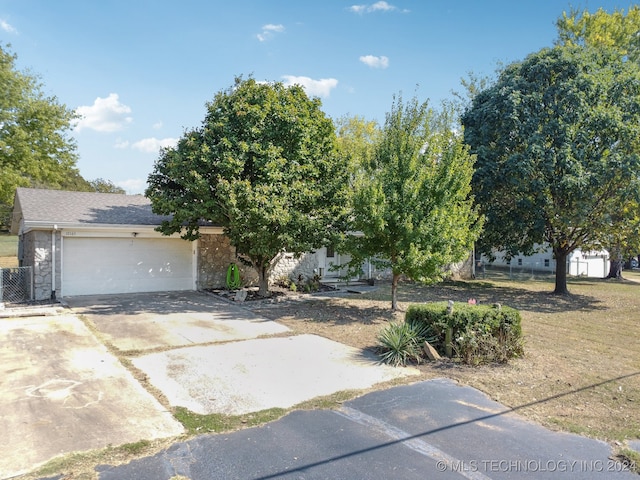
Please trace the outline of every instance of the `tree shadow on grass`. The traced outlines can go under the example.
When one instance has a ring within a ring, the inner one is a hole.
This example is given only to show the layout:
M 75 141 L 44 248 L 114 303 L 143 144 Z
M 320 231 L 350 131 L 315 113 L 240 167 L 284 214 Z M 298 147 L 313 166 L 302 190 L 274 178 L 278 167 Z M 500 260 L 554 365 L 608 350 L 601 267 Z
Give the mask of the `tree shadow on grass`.
M 276 308 L 263 309 L 257 308 L 254 312 L 276 321 L 281 318 L 287 317 L 299 320 L 330 325 L 347 325 L 355 324 L 368 325 L 403 319 L 407 306 L 414 304 L 454 300 L 452 301 L 467 303 L 472 297 L 479 304 L 493 304 L 497 303 L 523 311 L 539 313 L 558 313 L 591 310 L 607 310 L 607 305 L 598 298 L 585 294 L 554 295 L 550 290 L 538 291 L 524 287 L 499 285 L 483 281 L 457 281 L 428 286 L 412 282 L 403 282 L 398 288 L 399 311 L 393 312 L 391 308 L 391 290 L 389 282 L 378 282 L 376 291 L 360 294 L 349 294 L 338 299 L 325 297 L 315 298 L 300 302 L 283 302 Z
M 590 295 L 572 293 L 568 295 L 560 295 L 554 294 L 550 291 L 537 291 L 523 287 L 513 286 L 495 285 L 489 282 L 447 282 L 431 286 L 422 286 L 414 284 L 404 284 L 399 287 L 398 298 L 400 302 L 409 303 L 420 303 L 451 300 L 466 303 L 470 299 L 475 299 L 477 304 L 492 304 L 499 303 L 523 311 L 542 313 L 558 313 L 570 311 L 593 310 L 604 310 L 608 307 L 599 299 Z
M 293 304 L 281 304 L 275 309 L 254 309 L 253 312 L 276 321 L 280 318 L 287 317 L 311 322 L 324 323 L 330 325 L 346 325 L 355 324 L 372 325 L 378 323 L 382 320 L 389 321 L 396 319 L 398 314 L 393 312 L 389 307 L 366 304 L 358 304 L 359 296 L 348 297 L 352 302 L 341 301 L 330 298 L 313 299 Z

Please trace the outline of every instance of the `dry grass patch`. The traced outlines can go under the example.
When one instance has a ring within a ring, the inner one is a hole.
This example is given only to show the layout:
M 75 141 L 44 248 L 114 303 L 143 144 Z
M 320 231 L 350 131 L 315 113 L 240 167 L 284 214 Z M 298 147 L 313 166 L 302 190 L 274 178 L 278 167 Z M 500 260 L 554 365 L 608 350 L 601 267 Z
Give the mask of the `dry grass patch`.
M 525 356 L 506 365 L 466 367 L 453 362 L 430 363 L 420 366 L 424 378 L 447 377 L 477 388 L 523 415 L 548 427 L 582 434 L 610 441 L 640 438 L 640 282 L 640 273 L 624 272 L 629 280 L 621 281 L 577 278 L 569 280 L 570 296 L 552 296 L 553 284 L 548 281 L 520 281 L 501 279 L 456 282 L 427 287 L 411 283 L 401 284 L 399 291 L 400 313 L 390 313 L 390 285 L 383 284 L 374 292 L 340 298 L 313 298 L 305 302 L 285 302 L 274 308 L 252 307 L 256 312 L 287 325 L 296 333 L 313 333 L 359 348 L 375 348 L 377 335 L 388 322 L 402 320 L 406 308 L 412 303 L 447 300 L 464 301 L 474 297 L 479 303 L 499 303 L 520 309 L 525 340 Z
M 14 235 L 10 235 L 0 231 L 0 268 L 13 268 L 18 266 L 17 252 L 18 250 L 18 237 Z

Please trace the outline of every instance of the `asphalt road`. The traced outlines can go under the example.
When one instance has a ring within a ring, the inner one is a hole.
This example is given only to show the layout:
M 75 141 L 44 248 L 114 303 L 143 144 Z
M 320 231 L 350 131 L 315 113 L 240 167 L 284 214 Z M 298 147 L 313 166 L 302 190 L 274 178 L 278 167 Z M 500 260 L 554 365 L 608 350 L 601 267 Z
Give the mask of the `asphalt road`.
M 475 480 L 533 478 L 544 479 L 638 479 L 626 467 L 609 459 L 611 452 L 609 444 L 575 435 L 550 431 L 525 420 L 476 390 L 444 379 L 438 379 L 371 393 L 346 403 L 338 410 L 296 411 L 273 423 L 227 434 L 204 435 L 174 445 L 161 453 L 120 466 L 99 465 L 96 469 L 101 480 L 167 480 L 179 475 L 192 480 L 233 479 L 389 479 L 471 479 Z

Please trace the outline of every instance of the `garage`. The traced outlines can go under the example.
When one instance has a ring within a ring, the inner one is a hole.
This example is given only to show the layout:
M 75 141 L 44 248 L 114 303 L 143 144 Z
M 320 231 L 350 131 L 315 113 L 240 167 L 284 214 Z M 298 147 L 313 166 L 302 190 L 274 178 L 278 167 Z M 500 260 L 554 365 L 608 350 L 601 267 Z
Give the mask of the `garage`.
M 62 296 L 164 291 L 175 290 L 195 290 L 193 243 L 179 238 L 142 238 L 131 235 L 123 238 L 106 238 L 67 236 L 62 237 L 61 253 L 62 261 L 61 290 Z

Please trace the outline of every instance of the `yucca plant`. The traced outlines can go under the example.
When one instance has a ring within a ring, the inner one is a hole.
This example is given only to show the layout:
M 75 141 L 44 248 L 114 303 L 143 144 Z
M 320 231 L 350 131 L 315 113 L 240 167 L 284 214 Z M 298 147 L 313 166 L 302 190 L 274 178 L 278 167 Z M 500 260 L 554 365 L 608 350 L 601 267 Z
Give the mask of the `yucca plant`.
M 421 345 L 425 339 L 427 332 L 422 326 L 401 322 L 403 323 L 392 323 L 385 327 L 378 335 L 378 348 L 382 363 L 389 364 L 395 366 L 406 366 L 409 361 L 421 362 L 423 357 L 423 353 Z

